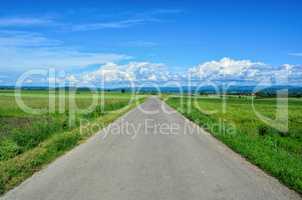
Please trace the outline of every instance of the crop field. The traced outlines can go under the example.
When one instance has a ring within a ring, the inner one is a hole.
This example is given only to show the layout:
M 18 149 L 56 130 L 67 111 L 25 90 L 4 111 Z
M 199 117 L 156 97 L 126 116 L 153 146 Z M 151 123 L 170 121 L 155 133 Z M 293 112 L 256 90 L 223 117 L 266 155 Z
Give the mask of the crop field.
M 211 133 L 217 138 L 239 153 L 251 162 L 255 164 L 277 178 L 284 183 L 297 191 L 302 192 L 302 99 L 295 98 L 283 99 L 280 101 L 288 102 L 288 130 L 281 129 L 263 121 L 262 116 L 273 119 L 277 117 L 277 99 L 254 99 L 253 102 L 251 97 L 230 97 L 220 98 L 196 96 L 191 98 L 185 97 L 170 96 L 165 98 L 167 103 L 191 120 L 198 124 Z M 282 107 L 287 104 L 283 104 L 278 108 L 283 112 Z
M 43 91 L 22 91 L 20 96 L 23 104 L 31 110 L 22 109 L 22 105 L 18 105 L 14 91 L 10 90 L 0 90 L 0 194 L 6 191 L 16 185 L 42 167 L 43 165 L 48 163 L 97 131 L 88 129 L 84 133 L 80 131 L 81 121 L 90 122 L 97 125 L 101 128 L 109 123 L 138 103 L 144 100 L 144 96 L 140 95 L 132 95 L 129 93 L 109 92 L 103 93 L 99 92 L 93 93 L 86 91 L 73 93 L 69 92 L 64 93 Z

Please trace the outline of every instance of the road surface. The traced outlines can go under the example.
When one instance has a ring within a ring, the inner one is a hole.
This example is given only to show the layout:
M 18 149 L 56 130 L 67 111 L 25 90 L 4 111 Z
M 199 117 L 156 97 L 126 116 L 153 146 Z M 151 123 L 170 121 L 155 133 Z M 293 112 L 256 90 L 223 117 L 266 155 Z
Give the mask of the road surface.
M 136 200 L 164 199 L 169 200 L 225 199 L 252 200 L 261 199 L 265 200 L 276 199 L 302 199 L 299 195 L 282 185 L 275 179 L 267 175 L 256 167 L 250 164 L 204 131 L 200 129 L 162 102 L 156 98 L 150 98 L 138 108 L 134 109 L 80 146 L 58 159 L 43 170 L 37 173 L 22 184 L 6 194 L 2 199 L 27 200 L 115 200 L 123 199 Z

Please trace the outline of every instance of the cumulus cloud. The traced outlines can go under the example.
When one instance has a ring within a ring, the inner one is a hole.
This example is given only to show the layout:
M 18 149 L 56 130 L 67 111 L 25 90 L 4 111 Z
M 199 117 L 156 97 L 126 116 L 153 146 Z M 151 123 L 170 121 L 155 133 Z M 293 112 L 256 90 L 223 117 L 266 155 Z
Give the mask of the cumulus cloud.
M 173 73 L 169 71 L 166 65 L 162 63 L 142 62 L 131 62 L 124 64 L 118 64 L 118 62 L 107 62 L 92 70 L 88 66 L 86 71 L 85 67 L 79 72 L 68 72 L 62 77 L 56 77 L 57 80 L 46 79 L 46 82 L 54 82 L 58 84 L 69 84 L 78 86 L 93 85 L 96 87 L 102 87 L 129 86 L 152 85 L 156 84 L 159 86 L 167 85 L 176 83 L 183 86 L 192 84 L 193 86 L 202 84 L 205 85 L 210 82 L 219 84 L 222 83 L 228 83 L 240 85 L 253 85 L 257 84 L 278 85 L 284 84 L 289 85 L 296 85 L 302 83 L 302 65 L 296 65 L 286 64 L 278 66 L 274 66 L 260 62 L 257 62 L 249 60 L 239 60 L 228 58 L 223 58 L 219 60 L 204 62 L 181 73 Z
M 172 76 L 167 70 L 165 65 L 160 63 L 140 62 L 131 62 L 124 65 L 120 65 L 113 63 L 107 63 L 103 65 L 97 70 L 92 72 L 86 73 L 81 74 L 78 78 L 83 83 L 104 81 L 105 82 L 129 82 L 136 83 L 155 82 L 159 82 L 166 81 L 170 80 Z
M 170 75 L 168 71 L 167 70 L 165 65 L 160 63 L 140 62 L 132 62 L 128 64 L 126 68 L 126 72 L 132 80 L 151 81 L 166 81 L 170 79 Z
M 287 82 L 290 84 L 301 84 L 302 82 L 302 65 L 298 65 L 284 64 L 283 66 L 282 64 L 278 70 L 274 71 L 274 76 L 275 76 L 277 81 L 282 82 Z
M 302 70 L 301 66 L 297 65 L 292 65 L 286 64 L 279 66 L 274 66 L 260 62 L 256 62 L 249 60 L 237 60 L 225 57 L 217 61 L 213 61 L 205 62 L 194 67 L 189 69 L 188 73 L 193 80 L 198 81 L 225 82 L 230 82 L 242 84 L 257 84 L 261 83 L 266 84 L 287 84 L 296 83 L 302 80 Z
M 189 69 L 189 73 L 192 78 L 196 78 L 200 80 L 212 80 L 210 81 L 227 80 L 255 80 L 255 78 L 259 79 L 259 75 L 260 76 L 272 68 L 270 66 L 260 62 L 253 62 L 249 60 L 234 60 L 230 58 L 225 57 L 220 60 L 216 61 L 211 61 L 200 64 L 195 67 Z
M 79 78 L 83 81 L 81 82 L 101 82 L 99 81 L 111 82 L 124 81 L 129 79 L 129 78 L 128 74 L 121 69 L 120 70 L 120 66 L 114 63 L 107 63 L 103 65 L 97 70 L 92 72 L 82 74 Z
M 67 81 L 71 83 L 77 83 L 78 81 L 78 79 L 73 75 L 68 75 L 66 78 Z

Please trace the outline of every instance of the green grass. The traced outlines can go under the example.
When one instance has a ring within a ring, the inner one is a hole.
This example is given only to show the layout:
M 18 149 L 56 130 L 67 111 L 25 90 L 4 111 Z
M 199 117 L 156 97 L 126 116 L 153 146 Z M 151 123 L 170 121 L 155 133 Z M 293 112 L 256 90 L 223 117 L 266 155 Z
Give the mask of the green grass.
M 41 114 L 34 114 L 25 112 L 16 104 L 14 91 L 0 91 L 0 187 L 0 195 L 21 182 L 36 171 L 54 159 L 75 146 L 98 130 L 82 129 L 85 132 L 80 132 L 80 120 L 92 122 L 86 126 L 96 127 L 95 123 L 101 127 L 105 126 L 137 104 L 144 100 L 144 96 L 138 95 L 133 96 L 128 93 L 105 93 L 103 97 L 101 93 L 96 94 L 97 100 L 97 104 L 91 112 L 85 113 L 81 112 L 81 109 L 88 108 L 92 101 L 93 95 L 88 92 L 80 92 L 75 95 L 75 101 L 77 106 L 71 103 L 70 96 L 68 93 L 64 96 L 57 93 L 49 95 L 47 91 L 34 91 L 30 92 L 26 91 L 22 92 L 22 98 L 25 103 L 32 108 L 45 109 L 45 112 Z M 51 112 L 47 109 L 49 104 L 49 97 L 56 102 L 55 109 Z M 63 110 L 59 110 L 59 102 L 66 105 Z M 74 120 L 70 121 L 71 116 L 74 116 Z
M 277 178 L 291 188 L 301 193 L 302 191 L 302 103 L 301 99 L 288 99 L 289 127 L 287 132 L 281 131 L 264 123 L 258 118 L 253 110 L 251 98 L 246 98 L 226 97 L 225 111 L 224 111 L 222 98 L 195 97 L 191 98 L 185 97 L 181 102 L 181 98 L 172 96 L 165 101 L 191 120 L 203 127 L 234 150 L 242 155 L 250 161 Z M 276 118 L 276 99 L 256 99 L 254 102 L 255 108 L 261 115 L 272 118 Z

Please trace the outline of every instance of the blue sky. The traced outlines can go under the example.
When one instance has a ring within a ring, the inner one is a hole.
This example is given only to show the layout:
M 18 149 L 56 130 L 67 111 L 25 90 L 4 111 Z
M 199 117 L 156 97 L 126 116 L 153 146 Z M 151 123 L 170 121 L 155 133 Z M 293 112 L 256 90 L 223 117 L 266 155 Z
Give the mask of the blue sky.
M 295 74 L 295 83 L 299 83 L 302 59 L 302 2 L 297 0 L 259 1 L 152 1 L 85 1 L 18 1 L 12 0 L 1 2 L 0 15 L 0 84 L 13 84 L 20 74 L 31 69 L 47 69 L 51 67 L 65 72 L 67 76 L 71 76 L 79 82 L 84 76 L 108 73 L 114 78 L 123 79 L 115 73 L 125 72 L 130 73 L 129 66 L 136 66 L 131 68 L 131 76 L 145 76 L 145 80 L 154 81 L 157 77 L 162 77 L 161 81 L 170 79 L 179 80 L 185 77 L 174 78 L 193 71 L 197 77 L 209 80 L 222 78 L 216 74 L 223 68 L 223 78 L 227 73 L 227 79 L 244 79 L 255 80 L 255 75 L 251 76 L 252 72 L 258 76 L 272 70 L 281 70 L 286 69 Z M 208 71 L 202 68 L 210 68 Z

